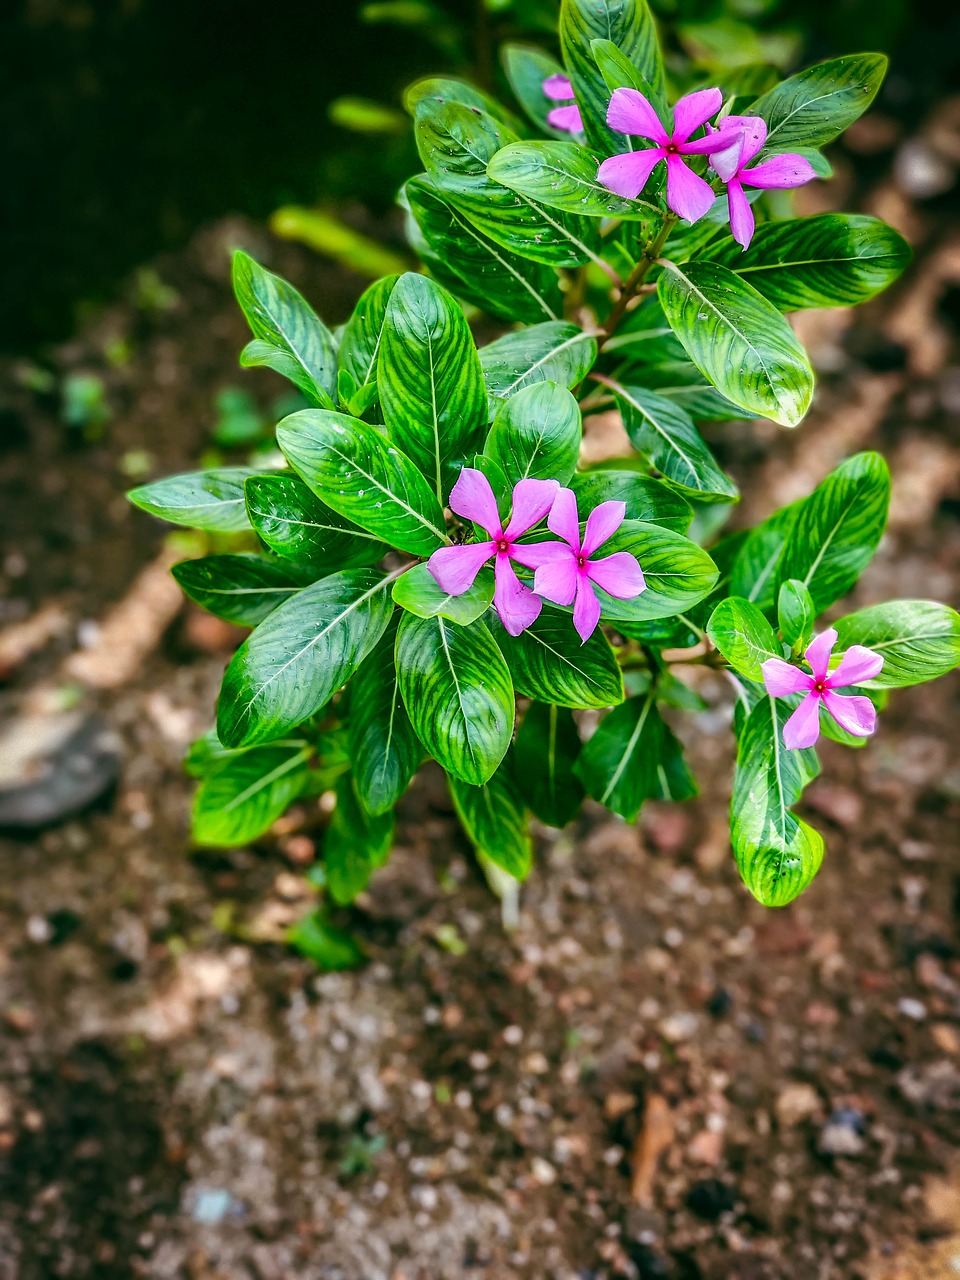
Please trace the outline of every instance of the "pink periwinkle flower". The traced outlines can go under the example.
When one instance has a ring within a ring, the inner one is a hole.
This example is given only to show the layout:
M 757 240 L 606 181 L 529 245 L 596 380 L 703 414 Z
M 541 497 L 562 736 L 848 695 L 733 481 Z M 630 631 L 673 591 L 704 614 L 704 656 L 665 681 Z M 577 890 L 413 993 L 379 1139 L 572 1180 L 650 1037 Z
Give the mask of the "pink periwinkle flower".
M 755 227 L 754 215 L 744 191 L 744 186 L 763 189 L 797 187 L 815 178 L 816 174 L 808 159 L 796 154 L 776 155 L 750 169 L 745 167 L 762 149 L 767 137 L 767 124 L 762 118 L 754 116 L 730 116 L 725 119 L 715 137 L 727 139 L 727 146 L 711 154 L 710 165 L 726 184 L 728 206 L 731 230 L 734 238 L 744 250 L 749 246 Z
M 618 88 L 612 95 L 607 114 L 607 124 L 617 132 L 648 139 L 655 144 L 652 148 L 619 154 L 604 160 L 598 169 L 598 178 L 607 188 L 624 197 L 634 199 L 640 194 L 657 164 L 664 160 L 667 167 L 667 206 L 690 223 L 705 215 L 717 197 L 708 183 L 692 171 L 683 159 L 684 155 L 706 155 L 730 145 L 730 137 L 717 131 L 692 141 L 690 136 L 720 110 L 723 96 L 718 88 L 697 91 L 681 98 L 674 107 L 672 133 L 668 134 L 652 105 L 642 93 L 634 89 Z
M 535 573 L 534 590 L 539 595 L 560 605 L 574 604 L 573 616 L 574 626 L 585 644 L 600 620 L 601 605 L 595 594 L 595 585 L 617 599 L 633 599 L 645 589 L 644 575 L 636 558 L 627 552 L 618 552 L 600 559 L 592 558 L 597 549 L 612 536 L 623 521 L 626 509 L 624 502 L 610 501 L 599 504 L 588 517 L 582 543 L 576 497 L 571 489 L 561 488 L 557 494 L 548 518 L 548 528 L 564 542 L 539 544 L 541 563 Z
M 518 545 L 515 540 L 530 530 L 546 516 L 560 488 L 557 480 L 523 479 L 513 488 L 512 513 L 506 528 L 502 527 L 495 496 L 489 482 L 481 471 L 465 466 L 451 492 L 449 506 L 456 514 L 481 526 L 491 536 L 485 541 L 441 548 L 427 562 L 430 572 L 444 591 L 453 596 L 461 595 L 471 587 L 481 567 L 495 556 L 495 590 L 493 603 L 506 630 L 512 635 L 518 635 L 535 621 L 541 611 L 542 602 L 529 587 L 520 581 L 510 560 L 531 568 L 539 567 L 543 544 Z
M 583 124 L 580 112 L 574 101 L 574 91 L 570 79 L 561 74 L 554 74 L 544 80 L 542 85 L 543 93 L 552 101 L 568 104 L 551 109 L 548 113 L 547 121 L 554 129 L 574 133 L 583 133 Z
M 830 673 L 828 664 L 839 634 L 832 627 L 814 638 L 803 655 L 811 670 L 810 674 L 778 658 L 770 658 L 761 665 L 766 691 L 776 698 L 802 692 L 806 696 L 784 725 L 783 741 L 790 750 L 813 746 L 819 738 L 821 704 L 839 726 L 855 736 L 867 737 L 876 729 L 876 711 L 869 697 L 852 695 L 842 696 L 835 691 L 877 677 L 883 666 L 883 657 L 866 647 L 854 644 L 846 651 L 837 667 Z

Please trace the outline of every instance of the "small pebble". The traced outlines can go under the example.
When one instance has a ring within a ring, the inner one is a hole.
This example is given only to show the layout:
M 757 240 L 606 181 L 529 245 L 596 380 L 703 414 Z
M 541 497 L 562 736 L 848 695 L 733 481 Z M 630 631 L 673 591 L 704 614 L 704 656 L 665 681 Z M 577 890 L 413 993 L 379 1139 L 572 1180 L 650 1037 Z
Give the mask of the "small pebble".
M 897 1001 L 897 1011 L 903 1016 L 915 1021 L 923 1021 L 927 1016 L 927 1010 L 925 1005 L 917 999 L 904 997 Z
M 551 1163 L 542 1157 L 534 1156 L 531 1162 L 531 1171 L 535 1179 L 540 1185 L 547 1186 L 551 1185 L 556 1181 L 557 1175 L 557 1171 Z

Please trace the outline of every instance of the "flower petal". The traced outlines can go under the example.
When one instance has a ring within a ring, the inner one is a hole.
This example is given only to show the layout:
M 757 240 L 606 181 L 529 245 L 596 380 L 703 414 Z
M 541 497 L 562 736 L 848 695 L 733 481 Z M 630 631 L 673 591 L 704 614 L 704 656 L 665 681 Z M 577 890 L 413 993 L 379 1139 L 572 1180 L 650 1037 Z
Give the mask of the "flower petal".
M 598 505 L 588 516 L 581 547 L 582 553 L 588 557 L 613 535 L 621 524 L 625 516 L 626 504 L 621 501 L 607 501 Z
M 751 169 L 741 171 L 740 177 L 745 184 L 755 188 L 793 188 L 812 180 L 817 176 L 810 162 L 800 155 L 785 154 L 772 157 Z
M 669 141 L 669 137 L 655 110 L 646 97 L 637 90 L 628 88 L 618 88 L 613 92 L 607 112 L 606 121 L 610 128 L 623 134 L 644 137 L 662 145 Z
M 868 697 L 860 695 L 844 696 L 827 689 L 823 696 L 824 704 L 828 712 L 841 728 L 858 737 L 870 736 L 876 729 L 876 710 L 873 703 Z
M 844 654 L 839 664 L 828 676 L 826 684 L 829 689 L 837 689 L 857 685 L 878 675 L 884 666 L 884 658 L 865 646 L 853 645 Z
M 727 183 L 727 197 L 730 226 L 734 240 L 745 250 L 750 244 L 755 228 L 755 218 L 742 186 L 738 179 L 734 178 Z
M 473 583 L 482 565 L 488 561 L 495 552 L 495 545 L 492 541 L 460 546 L 444 547 L 433 553 L 427 562 L 427 567 L 443 591 L 452 596 L 463 594 Z
M 495 539 L 502 536 L 502 528 L 496 500 L 489 482 L 482 472 L 474 468 L 464 467 L 450 494 L 449 506 L 457 515 L 475 522 L 485 529 Z
M 786 722 L 783 729 L 783 740 L 788 749 L 801 749 L 814 745 L 819 738 L 820 730 L 819 718 L 820 696 L 810 692 L 803 700 Z
M 533 543 L 517 543 L 510 546 L 509 554 L 514 561 L 528 568 L 537 569 L 544 565 L 551 564 L 569 559 L 572 554 L 570 547 L 564 542 L 549 541 Z
M 588 562 L 586 568 L 588 577 L 598 586 L 616 599 L 632 599 L 642 593 L 646 587 L 644 576 L 636 557 L 626 552 L 618 552 L 604 558 Z
M 586 575 L 580 574 L 573 614 L 574 626 L 581 638 L 582 643 L 586 642 L 597 627 L 600 618 L 601 606 Z
M 715 151 L 710 156 L 710 166 L 725 182 L 729 182 L 735 178 L 741 165 L 744 142 L 743 134 L 738 131 L 728 130 L 724 128 L 716 136 L 726 142 L 724 149 Z
M 542 602 L 531 589 L 520 581 L 506 554 L 497 554 L 495 569 L 495 588 L 493 604 L 507 632 L 513 636 L 518 635 L 535 621 L 542 609 Z
M 576 556 L 570 549 L 565 547 L 566 555 L 536 569 L 534 583 L 534 590 L 537 594 L 557 604 L 568 605 L 572 603 L 576 594 L 580 578 Z
M 541 521 L 551 509 L 560 487 L 559 482 L 553 479 L 548 480 L 528 478 L 518 482 L 514 487 L 512 513 L 508 524 L 504 532 L 504 537 L 509 541 L 522 535 Z
M 555 108 L 548 112 L 546 119 L 548 124 L 555 129 L 573 133 L 583 133 L 583 123 L 579 108 L 574 104 Z
M 826 681 L 831 654 L 838 637 L 837 631 L 833 628 L 829 628 L 811 641 L 806 650 L 804 656 L 811 668 L 815 681 Z
M 674 107 L 674 120 L 673 141 L 677 143 L 685 143 L 691 134 L 719 111 L 723 101 L 722 94 L 719 88 L 696 91 L 681 98 Z
M 628 199 L 636 199 L 645 186 L 653 169 L 664 157 L 665 153 L 661 148 L 655 147 L 650 149 L 624 153 L 610 157 L 602 162 L 598 170 L 598 180 L 611 191 Z
M 576 554 L 580 552 L 580 528 L 575 494 L 569 488 L 561 488 L 554 501 L 547 521 L 548 529 L 567 543 Z
M 760 152 L 766 140 L 767 134 L 767 124 L 760 116 L 728 116 L 721 123 L 720 128 L 723 133 L 738 132 L 741 142 L 740 166 L 747 164 Z
M 562 74 L 557 73 L 548 77 L 542 82 L 542 90 L 545 96 L 551 100 L 563 102 L 572 100 L 574 96 L 573 86 L 569 78 Z
M 761 665 L 764 685 L 768 693 L 774 697 L 780 697 L 799 692 L 810 690 L 813 686 L 813 678 L 795 666 L 779 658 L 770 658 Z
M 668 173 L 667 182 L 667 205 L 675 213 L 687 221 L 694 222 L 708 212 L 717 197 L 708 183 L 691 171 L 679 155 L 671 154 L 666 159 Z

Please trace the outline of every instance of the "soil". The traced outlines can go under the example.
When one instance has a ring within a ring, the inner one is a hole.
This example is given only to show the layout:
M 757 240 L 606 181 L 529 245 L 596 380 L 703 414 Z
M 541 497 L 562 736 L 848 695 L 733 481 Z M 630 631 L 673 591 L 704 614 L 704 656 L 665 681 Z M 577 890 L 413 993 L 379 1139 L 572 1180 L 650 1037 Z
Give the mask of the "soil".
M 141 571 L 161 554 L 165 531 L 123 501 L 133 473 L 187 470 L 208 448 L 212 398 L 223 385 L 249 386 L 265 409 L 279 390 L 268 374 L 233 372 L 244 329 L 229 297 L 224 246 L 241 241 L 341 321 L 362 282 L 238 221 L 216 224 L 155 268 L 177 302 L 147 311 L 124 297 L 50 357 L 53 374 L 97 372 L 112 414 L 100 439 L 82 441 L 23 364 L 9 363 L 4 423 L 1 635 L 55 603 L 67 624 L 48 628 L 12 669 L 0 697 L 5 715 L 69 693 L 105 716 L 125 745 L 121 782 L 93 810 L 40 834 L 3 838 L 0 907 L 0 1278 L 72 1277 L 214 1280 L 615 1280 L 919 1280 L 960 1271 L 960 955 L 957 844 L 960 827 L 960 680 L 897 693 L 873 742 L 860 752 L 825 743 L 823 777 L 809 789 L 803 809 L 826 832 L 829 856 L 812 888 L 790 909 L 766 912 L 741 888 L 724 832 L 731 767 L 728 696 L 715 673 L 699 678 L 710 712 L 678 722 L 704 795 L 684 810 L 650 804 L 633 827 L 591 808 L 569 832 L 537 831 L 537 868 L 524 890 L 518 930 L 508 932 L 456 826 L 439 775 L 427 769 L 401 804 L 397 852 L 350 916 L 372 957 L 359 972 L 322 975 L 275 940 L 310 899 L 301 871 L 312 850 L 311 814 L 295 813 L 255 847 L 218 853 L 190 849 L 183 749 L 207 724 L 236 633 L 188 609 L 147 611 L 158 631 L 130 637 L 145 655 L 128 678 L 92 680 L 78 695 L 67 674 L 74 650 L 96 651 L 116 602 L 157 588 Z M 870 157 L 859 205 L 903 227 L 918 248 L 915 268 L 893 292 L 855 313 L 818 312 L 800 318 L 822 380 L 816 408 L 796 434 L 757 422 L 710 433 L 749 498 L 733 519 L 742 523 L 809 489 L 847 452 L 877 447 L 891 459 L 896 488 L 891 528 L 852 603 L 909 595 L 960 599 L 960 242 L 949 206 L 913 200 L 909 165 L 890 176 L 899 140 L 873 123 L 837 159 L 836 201 L 850 207 L 857 151 Z

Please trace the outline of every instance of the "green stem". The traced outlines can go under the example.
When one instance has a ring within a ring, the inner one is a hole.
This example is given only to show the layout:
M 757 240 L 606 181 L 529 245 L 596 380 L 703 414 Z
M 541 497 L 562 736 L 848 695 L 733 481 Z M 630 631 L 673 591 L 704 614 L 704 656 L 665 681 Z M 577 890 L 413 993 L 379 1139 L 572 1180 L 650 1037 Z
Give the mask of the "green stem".
M 627 310 L 629 304 L 644 282 L 649 271 L 656 261 L 677 221 L 676 214 L 667 214 L 657 235 L 647 242 L 640 257 L 626 281 L 602 328 L 597 349 L 602 350 L 604 345 L 612 336 Z

